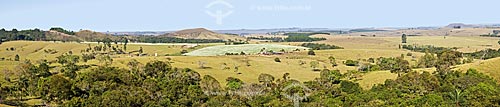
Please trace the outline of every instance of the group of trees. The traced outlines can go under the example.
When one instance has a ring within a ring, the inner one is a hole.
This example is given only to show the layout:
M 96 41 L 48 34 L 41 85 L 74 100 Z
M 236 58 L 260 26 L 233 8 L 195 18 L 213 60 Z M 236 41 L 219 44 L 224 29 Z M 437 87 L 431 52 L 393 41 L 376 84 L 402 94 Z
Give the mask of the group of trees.
M 416 52 L 420 52 L 425 53 L 427 52 L 435 54 L 441 53 L 445 51 L 452 51 L 458 48 L 451 48 L 441 47 L 437 47 L 430 45 L 425 45 L 421 46 L 415 45 L 400 45 L 400 48 L 413 51 Z
M 500 57 L 500 49 L 497 50 L 493 49 L 487 49 L 483 50 L 470 53 L 466 53 L 463 55 L 468 56 L 469 56 L 476 59 L 489 59 L 493 58 Z
M 18 31 L 17 29 L 13 29 L 10 31 L 4 29 L 0 29 L 0 41 L 4 41 L 21 40 L 45 40 L 46 38 L 45 32 L 39 29 L 34 29 L 24 30 Z
M 289 42 L 308 42 L 319 41 L 326 40 L 326 38 L 314 38 L 310 37 L 307 35 L 289 35 L 288 37 L 284 39 L 284 41 Z
M 228 77 L 224 85 L 210 75 L 203 76 L 191 69 L 173 67 L 169 62 L 153 61 L 143 64 L 135 60 L 127 62 L 128 68 L 120 68 L 101 65 L 94 67 L 87 65 L 77 65 L 81 57 L 67 53 L 59 57 L 57 62 L 61 64 L 61 69 L 55 69 L 50 62 L 42 61 L 36 64 L 26 61 L 20 64 L 16 70 L 17 74 L 6 73 L 8 82 L 0 84 L 2 104 L 27 106 L 17 100 L 27 96 L 35 96 L 42 99 L 45 105 L 68 106 L 292 106 L 296 104 L 303 106 L 500 106 L 500 85 L 490 77 L 472 69 L 464 73 L 449 69 L 451 66 L 441 66 L 456 64 L 459 54 L 451 52 L 445 52 L 432 59 L 437 59 L 435 66 L 439 66 L 436 72 L 432 74 L 427 72 L 420 73 L 413 71 L 409 68 L 408 62 L 401 57 L 379 59 L 385 64 L 389 64 L 391 71 L 400 75 L 396 80 L 388 80 L 383 84 L 377 85 L 367 90 L 363 90 L 360 85 L 351 80 L 352 74 L 348 73 L 344 74 L 337 70 L 320 70 L 319 77 L 311 81 L 300 82 L 289 77 L 293 74 L 286 73 L 278 79 L 269 74 L 260 74 L 257 78 L 260 83 L 246 83 L 238 78 Z M 336 65 L 334 57 L 329 57 L 330 63 Z M 311 61 L 311 67 L 317 63 Z M 49 71 L 60 70 L 56 72 Z
M 311 43 L 303 43 L 301 46 L 310 48 L 314 50 L 320 50 L 335 49 L 343 49 L 343 47 L 332 45 L 327 44 Z

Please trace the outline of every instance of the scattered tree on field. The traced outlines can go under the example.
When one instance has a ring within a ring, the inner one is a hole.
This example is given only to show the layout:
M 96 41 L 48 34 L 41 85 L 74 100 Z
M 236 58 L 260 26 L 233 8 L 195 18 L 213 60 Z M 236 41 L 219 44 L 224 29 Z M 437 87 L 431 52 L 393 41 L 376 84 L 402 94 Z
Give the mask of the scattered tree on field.
M 407 43 L 407 36 L 408 35 L 404 34 L 402 36 L 402 43 Z

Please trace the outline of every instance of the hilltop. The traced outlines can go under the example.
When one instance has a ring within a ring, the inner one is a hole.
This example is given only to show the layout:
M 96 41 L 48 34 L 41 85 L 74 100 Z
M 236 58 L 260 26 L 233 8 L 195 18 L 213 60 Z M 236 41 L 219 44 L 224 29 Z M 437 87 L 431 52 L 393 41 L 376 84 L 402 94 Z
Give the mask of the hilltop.
M 234 35 L 220 34 L 213 31 L 208 30 L 204 28 L 195 28 L 193 29 L 187 29 L 174 32 L 162 35 L 160 36 L 174 37 L 188 39 L 219 39 L 224 40 L 233 39 L 231 40 L 239 39 L 241 40 L 245 38 Z

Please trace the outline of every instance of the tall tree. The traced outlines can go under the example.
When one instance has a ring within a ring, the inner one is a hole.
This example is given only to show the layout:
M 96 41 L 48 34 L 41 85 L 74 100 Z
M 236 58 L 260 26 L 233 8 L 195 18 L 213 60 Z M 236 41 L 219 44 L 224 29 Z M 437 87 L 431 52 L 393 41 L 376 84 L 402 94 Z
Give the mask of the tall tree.
M 14 60 L 15 61 L 20 61 L 20 56 L 17 54 L 16 53 Z
M 408 35 L 404 34 L 402 36 L 402 43 L 407 43 L 407 36 Z

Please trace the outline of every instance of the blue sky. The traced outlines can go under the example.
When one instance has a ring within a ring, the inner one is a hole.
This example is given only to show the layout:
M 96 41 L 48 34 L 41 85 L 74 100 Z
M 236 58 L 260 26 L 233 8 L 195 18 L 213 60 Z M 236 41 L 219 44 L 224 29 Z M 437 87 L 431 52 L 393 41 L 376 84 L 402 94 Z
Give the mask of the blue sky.
M 11 28 L 24 29 L 34 28 L 47 29 L 56 26 L 73 30 L 88 29 L 99 31 L 161 31 L 203 27 L 210 29 L 243 29 L 300 27 L 305 28 L 350 28 L 373 27 L 403 27 L 426 26 L 443 26 L 454 22 L 481 24 L 486 23 L 500 23 L 500 15 L 498 11 L 499 0 L 221 0 L 233 6 L 231 7 L 218 3 L 207 8 L 207 5 L 218 0 L 5 0 L 0 3 L 0 28 L 13 29 Z M 207 12 L 216 13 L 219 9 L 222 13 L 233 12 L 222 19 L 222 23 L 218 24 L 215 18 L 207 14 Z

